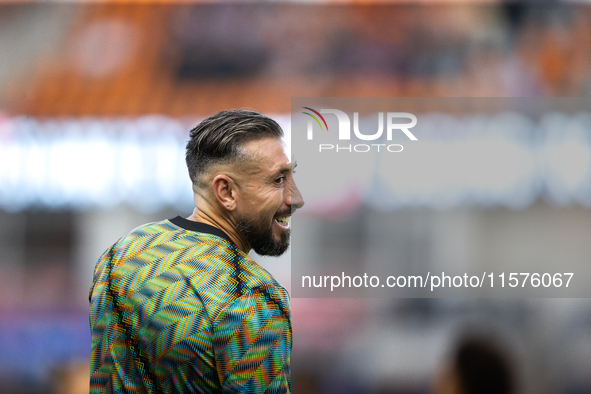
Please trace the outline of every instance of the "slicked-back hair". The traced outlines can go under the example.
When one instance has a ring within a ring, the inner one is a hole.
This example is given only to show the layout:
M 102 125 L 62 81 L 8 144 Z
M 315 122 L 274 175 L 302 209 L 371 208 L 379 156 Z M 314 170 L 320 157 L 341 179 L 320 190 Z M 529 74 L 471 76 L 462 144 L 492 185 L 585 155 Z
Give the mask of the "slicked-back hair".
M 198 185 L 200 176 L 206 172 L 213 164 L 223 164 L 237 162 L 246 158 L 241 148 L 246 142 L 269 137 L 279 138 L 283 137 L 283 132 L 280 126 L 272 119 L 254 110 L 233 109 L 221 111 L 205 119 L 190 131 L 190 138 L 186 147 L 186 162 L 191 180 L 194 185 Z

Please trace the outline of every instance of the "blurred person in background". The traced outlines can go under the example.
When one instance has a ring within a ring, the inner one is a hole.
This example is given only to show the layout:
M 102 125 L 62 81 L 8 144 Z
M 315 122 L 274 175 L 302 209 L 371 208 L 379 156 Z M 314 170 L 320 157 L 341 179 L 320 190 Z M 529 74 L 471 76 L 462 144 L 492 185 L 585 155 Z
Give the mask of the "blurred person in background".
M 459 343 L 449 364 L 445 366 L 435 381 L 433 394 L 515 394 L 515 378 L 513 370 L 506 355 L 490 341 L 479 337 L 467 337 Z
M 275 121 L 255 111 L 229 110 L 220 112 L 206 119 L 191 131 L 186 150 L 186 161 L 193 187 L 196 208 L 189 218 L 180 217 L 140 226 L 118 241 L 102 255 L 97 264 L 90 296 L 90 319 L 92 338 L 90 393 L 97 393 L 287 393 L 291 392 L 291 374 L 290 370 L 292 339 L 290 307 L 287 292 L 274 278 L 247 255 L 251 249 L 262 255 L 279 256 L 289 247 L 290 215 L 305 203 L 292 179 L 293 167 L 282 140 L 283 132 Z

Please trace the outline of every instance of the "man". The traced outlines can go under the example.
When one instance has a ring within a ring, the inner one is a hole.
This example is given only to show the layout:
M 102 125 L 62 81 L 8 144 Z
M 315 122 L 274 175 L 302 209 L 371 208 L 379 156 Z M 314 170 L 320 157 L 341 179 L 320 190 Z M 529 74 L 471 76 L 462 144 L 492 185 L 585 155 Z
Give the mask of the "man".
M 253 248 L 259 254 L 277 256 L 285 252 L 289 244 L 290 215 L 304 203 L 292 178 L 293 168 L 282 141 L 283 132 L 277 123 L 258 112 L 242 110 L 221 111 L 192 129 L 186 151 L 186 160 L 192 182 L 196 208 L 188 220 L 180 217 L 139 227 L 113 245 L 98 261 L 90 294 L 90 323 L 92 332 L 91 393 L 290 393 L 290 361 L 292 337 L 288 294 L 272 276 L 248 257 L 247 253 Z

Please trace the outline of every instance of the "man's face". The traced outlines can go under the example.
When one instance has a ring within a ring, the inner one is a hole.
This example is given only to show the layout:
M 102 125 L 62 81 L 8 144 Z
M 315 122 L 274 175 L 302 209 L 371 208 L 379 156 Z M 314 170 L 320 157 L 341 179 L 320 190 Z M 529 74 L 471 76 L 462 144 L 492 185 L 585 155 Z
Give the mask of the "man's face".
M 242 148 L 256 158 L 245 166 L 242 179 L 236 180 L 239 187 L 239 200 L 236 211 L 236 226 L 238 231 L 249 244 L 254 251 L 261 255 L 278 256 L 284 253 L 289 246 L 290 226 L 291 214 L 305 203 L 292 177 L 293 171 L 292 163 L 285 151 L 285 146 L 280 138 L 265 138 L 245 143 Z

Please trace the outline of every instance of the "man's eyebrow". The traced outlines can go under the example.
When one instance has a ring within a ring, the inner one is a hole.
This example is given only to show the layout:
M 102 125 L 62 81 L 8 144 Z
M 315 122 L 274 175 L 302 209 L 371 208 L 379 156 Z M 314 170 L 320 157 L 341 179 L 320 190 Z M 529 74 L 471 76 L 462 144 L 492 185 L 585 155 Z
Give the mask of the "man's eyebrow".
M 272 176 L 277 176 L 281 174 L 284 175 L 293 171 L 293 169 L 291 165 L 287 165 L 289 166 L 281 166 L 274 171 L 273 173 L 274 175 Z
M 283 166 L 280 166 L 275 172 L 276 174 L 281 173 L 292 172 L 297 166 L 297 162 L 293 162 L 295 163 Z

